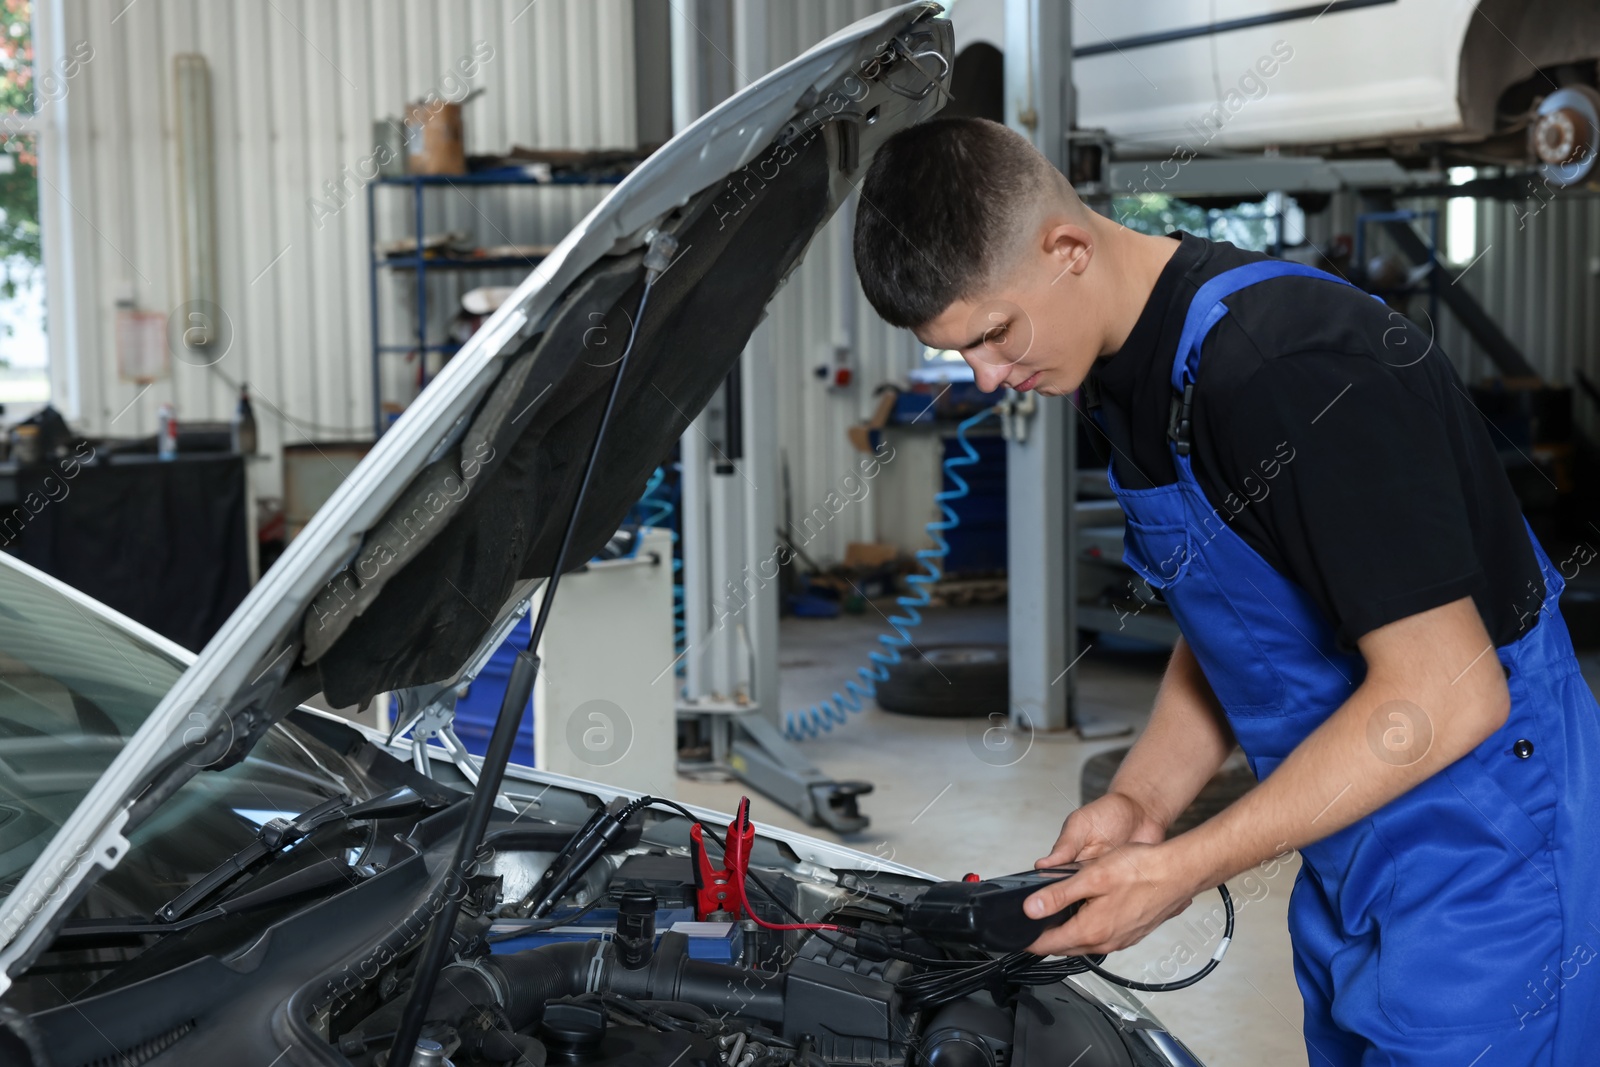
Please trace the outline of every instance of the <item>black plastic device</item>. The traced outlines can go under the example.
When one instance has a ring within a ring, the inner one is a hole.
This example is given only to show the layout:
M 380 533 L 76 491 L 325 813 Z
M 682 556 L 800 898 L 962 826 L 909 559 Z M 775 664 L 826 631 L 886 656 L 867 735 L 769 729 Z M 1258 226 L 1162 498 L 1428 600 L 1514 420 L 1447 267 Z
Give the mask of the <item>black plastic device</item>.
M 1047 930 L 1065 922 L 1077 911 L 1081 901 L 1042 919 L 1028 917 L 1022 903 L 1037 890 L 1077 874 L 1077 866 L 1066 867 L 1041 869 L 980 881 L 945 882 L 936 884 L 907 906 L 904 925 L 915 933 L 934 940 L 975 945 L 993 951 L 1011 952 L 1025 949 Z

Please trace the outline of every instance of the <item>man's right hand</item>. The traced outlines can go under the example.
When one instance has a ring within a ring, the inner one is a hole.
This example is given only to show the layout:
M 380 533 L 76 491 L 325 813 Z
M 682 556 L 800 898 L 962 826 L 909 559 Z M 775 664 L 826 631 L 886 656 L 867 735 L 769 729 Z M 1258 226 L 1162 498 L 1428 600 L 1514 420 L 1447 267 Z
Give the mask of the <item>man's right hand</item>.
M 1072 812 L 1066 819 L 1056 842 L 1049 854 L 1036 861 L 1035 868 L 1053 867 L 1094 858 L 1117 849 L 1128 843 L 1159 844 L 1165 839 L 1165 827 L 1138 802 L 1126 794 L 1109 792 Z

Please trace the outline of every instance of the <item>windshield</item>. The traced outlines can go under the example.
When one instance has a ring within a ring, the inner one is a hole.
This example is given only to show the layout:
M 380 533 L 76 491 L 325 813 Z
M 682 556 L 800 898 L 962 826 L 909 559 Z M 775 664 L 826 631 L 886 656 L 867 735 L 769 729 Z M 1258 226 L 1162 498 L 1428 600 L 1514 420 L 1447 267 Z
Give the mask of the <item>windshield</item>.
M 13 566 L 0 566 L 0 890 L 8 891 L 92 788 L 126 741 L 136 732 L 185 669 L 176 659 L 119 628 L 46 583 Z
M 180 660 L 0 556 L 0 898 L 9 893 L 186 668 Z M 119 864 L 90 887 L 72 910 L 72 918 L 146 917 L 248 843 L 268 819 L 294 816 L 335 795 L 365 800 L 387 788 L 366 768 L 286 720 L 269 729 L 244 760 L 224 769 L 208 769 L 190 779 L 130 835 L 131 848 Z M 114 951 L 46 952 L 42 965 L 15 987 L 7 1001 L 37 1009 L 79 993 L 140 954 L 149 939 Z M 296 849 L 266 875 L 271 879 L 323 856 L 353 854 L 367 844 L 366 831 L 333 827 L 308 849 Z M 226 926 L 218 934 L 248 934 Z

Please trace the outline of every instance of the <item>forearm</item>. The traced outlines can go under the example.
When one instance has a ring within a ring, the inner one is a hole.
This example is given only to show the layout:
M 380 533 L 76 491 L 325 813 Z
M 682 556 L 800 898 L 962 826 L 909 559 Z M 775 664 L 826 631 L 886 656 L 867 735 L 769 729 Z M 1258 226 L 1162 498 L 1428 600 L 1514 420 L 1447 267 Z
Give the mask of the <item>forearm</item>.
M 1156 844 L 1122 836 L 1118 845 L 1083 858 L 1076 876 L 1047 885 L 1028 898 L 1025 913 L 1038 919 L 1082 900 L 1078 914 L 1045 934 L 1028 948 L 1036 954 L 1105 954 L 1137 942 L 1164 921 L 1181 911 L 1197 894 L 1289 848 L 1299 848 L 1355 822 L 1472 751 L 1506 723 L 1511 701 L 1498 660 L 1472 599 L 1464 598 L 1372 630 L 1358 641 L 1368 668 L 1363 683 L 1244 798 L 1193 830 Z M 1170 763 L 1148 754 L 1130 773 L 1139 786 L 1163 795 L 1180 792 L 1174 784 L 1161 791 L 1152 776 L 1164 770 L 1180 774 L 1174 747 L 1183 731 L 1175 726 L 1173 734 L 1149 746 L 1150 752 L 1167 754 Z M 1050 862 L 1075 856 L 1074 842 L 1092 835 L 1071 832 L 1085 808 L 1071 816 Z M 1138 803 L 1114 792 L 1104 799 L 1108 818 L 1121 810 L 1123 827 L 1133 821 Z
M 1109 787 L 1134 799 L 1163 830 L 1186 808 L 1236 745 L 1225 716 L 1187 643 L 1180 638 L 1169 662 L 1146 729 L 1130 751 Z
M 1183 855 L 1182 866 L 1197 873 L 1196 887 L 1218 883 L 1269 858 L 1323 838 L 1368 815 L 1470 752 L 1504 722 L 1510 701 L 1497 658 L 1486 648 L 1479 659 L 1464 665 L 1452 680 L 1448 671 L 1419 672 L 1420 657 L 1371 665 L 1366 680 L 1336 712 L 1308 735 L 1262 783 L 1213 819 L 1169 843 Z

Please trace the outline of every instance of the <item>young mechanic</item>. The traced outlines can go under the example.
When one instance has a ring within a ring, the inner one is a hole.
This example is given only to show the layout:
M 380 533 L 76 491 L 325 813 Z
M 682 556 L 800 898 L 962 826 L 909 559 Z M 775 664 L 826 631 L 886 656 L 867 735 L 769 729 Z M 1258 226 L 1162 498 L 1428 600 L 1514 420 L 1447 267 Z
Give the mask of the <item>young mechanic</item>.
M 1136 943 L 1205 890 L 1291 848 L 1302 855 L 1288 916 L 1311 1065 L 1549 1065 L 1597 1062 L 1600 1004 L 1600 910 L 1600 710 L 1582 678 L 1557 604 L 1563 578 L 1525 524 L 1489 434 L 1447 358 L 1408 320 L 1336 276 L 1190 235 L 1143 236 L 1085 208 L 1068 182 L 1021 135 L 983 119 L 940 119 L 899 132 L 878 151 L 860 189 L 854 255 L 863 290 L 882 317 L 933 348 L 959 351 L 986 392 L 1002 387 L 1059 397 L 1080 389 L 1126 517 L 1125 560 L 1163 596 L 1182 630 L 1145 729 L 1104 796 L 1072 812 L 1041 867 L 1080 861 L 1081 873 L 1028 899 L 1036 917 L 1084 899 L 1080 912 L 1031 946 L 1038 954 L 1103 954 Z M 1203 825 L 1167 840 L 1165 831 L 1238 743 L 1261 784 Z

